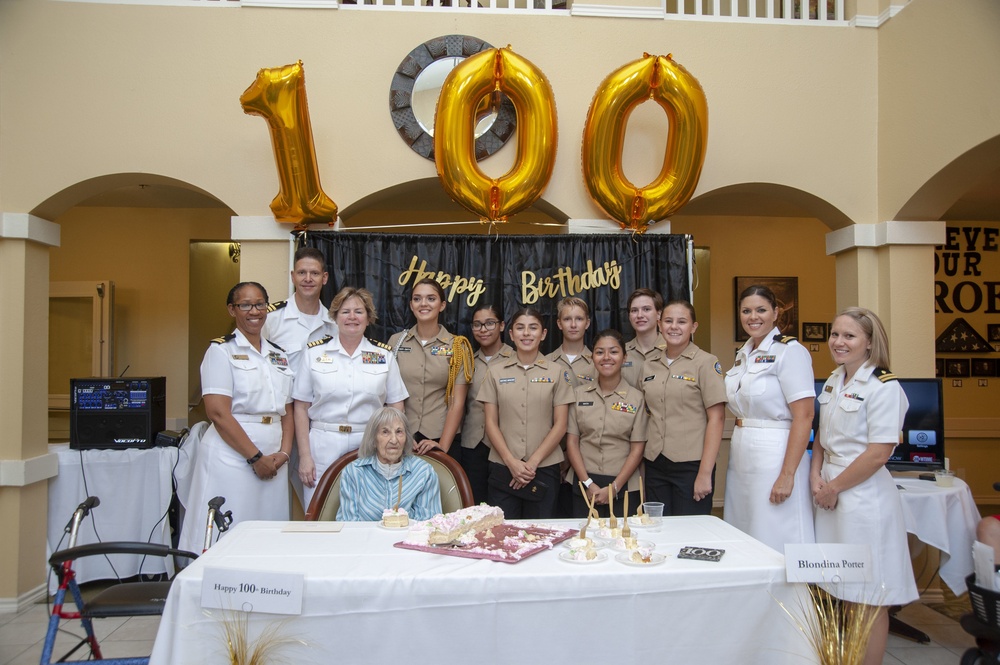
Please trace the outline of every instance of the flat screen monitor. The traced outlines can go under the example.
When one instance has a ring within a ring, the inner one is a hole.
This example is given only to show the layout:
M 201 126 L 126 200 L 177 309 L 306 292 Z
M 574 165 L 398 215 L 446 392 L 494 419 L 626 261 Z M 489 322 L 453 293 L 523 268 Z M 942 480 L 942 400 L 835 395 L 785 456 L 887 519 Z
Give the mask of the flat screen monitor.
M 886 466 L 891 470 L 930 470 L 943 468 L 945 455 L 943 397 L 940 379 L 933 378 L 925 379 L 898 379 L 909 401 L 909 407 L 904 419 L 901 442 L 895 449 Z M 819 404 L 817 400 L 815 414 L 810 437 L 810 449 L 819 424 Z M 820 395 L 826 380 L 818 378 L 815 382 L 816 395 Z

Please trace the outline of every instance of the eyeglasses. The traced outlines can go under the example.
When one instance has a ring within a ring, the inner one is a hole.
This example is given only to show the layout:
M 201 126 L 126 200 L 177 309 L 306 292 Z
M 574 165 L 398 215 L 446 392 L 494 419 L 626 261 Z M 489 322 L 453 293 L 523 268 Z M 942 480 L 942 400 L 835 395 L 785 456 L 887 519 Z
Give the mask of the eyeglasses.
M 494 319 L 480 322 L 481 321 L 476 321 L 472 323 L 472 329 L 476 331 L 485 329 L 486 330 L 492 330 L 498 325 L 499 321 Z
M 234 304 L 233 306 L 243 312 L 248 312 L 254 309 L 261 311 L 265 310 L 268 306 L 268 303 L 264 302 L 265 303 L 244 303 Z

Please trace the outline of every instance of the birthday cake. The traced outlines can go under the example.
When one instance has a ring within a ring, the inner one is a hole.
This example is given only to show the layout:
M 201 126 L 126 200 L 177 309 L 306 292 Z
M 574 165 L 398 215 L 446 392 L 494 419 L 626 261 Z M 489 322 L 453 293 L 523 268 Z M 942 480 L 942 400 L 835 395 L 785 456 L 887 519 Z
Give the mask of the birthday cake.
M 462 509 L 451 513 L 435 515 L 427 523 L 429 545 L 437 545 L 459 541 L 463 536 L 488 530 L 503 523 L 504 519 L 503 511 L 498 507 L 482 504 Z
M 388 528 L 403 528 L 409 526 L 409 520 L 407 511 L 402 508 L 397 508 L 396 510 L 390 509 L 384 510 L 382 516 L 382 525 Z

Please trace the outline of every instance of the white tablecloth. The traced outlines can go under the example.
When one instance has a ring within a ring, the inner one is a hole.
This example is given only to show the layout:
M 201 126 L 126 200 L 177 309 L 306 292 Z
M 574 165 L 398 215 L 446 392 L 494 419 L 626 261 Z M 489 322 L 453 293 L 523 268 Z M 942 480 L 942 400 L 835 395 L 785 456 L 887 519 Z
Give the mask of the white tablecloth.
M 257 613 L 249 617 L 251 640 L 267 626 L 280 623 L 279 634 L 304 640 L 305 646 L 291 646 L 281 652 L 285 663 L 435 663 L 468 662 L 504 665 L 521 662 L 557 664 L 569 662 L 799 664 L 817 662 L 806 641 L 778 604 L 778 599 L 798 613 L 800 588 L 785 583 L 783 556 L 715 517 L 668 518 L 661 532 L 638 534 L 657 543 L 657 551 L 670 555 L 664 564 L 642 568 L 629 567 L 612 559 L 587 566 L 558 560 L 560 546 L 515 564 L 469 559 L 393 548 L 402 535 L 367 523 L 347 524 L 341 533 L 281 533 L 283 523 L 243 522 L 174 580 L 152 653 L 152 665 L 221 662 L 224 646 L 220 611 L 201 609 L 201 582 L 206 567 L 304 574 L 302 616 L 290 617 Z M 727 551 L 719 564 L 674 558 L 685 544 L 721 547 Z
M 914 535 L 922 542 L 939 550 L 941 554 L 940 577 L 957 596 L 966 591 L 965 578 L 973 572 L 972 547 L 980 515 L 968 485 L 957 477 L 952 488 L 939 488 L 934 482 L 910 478 L 896 477 L 896 483 L 903 488 L 900 493 L 906 530 Z
M 68 536 L 60 543 L 66 525 L 78 505 L 90 495 L 97 496 L 101 502 L 81 524 L 77 545 L 116 541 L 136 541 L 170 545 L 170 533 L 166 513 L 172 493 L 171 472 L 178 456 L 178 449 L 170 447 L 146 449 L 108 450 L 70 450 L 68 444 L 49 444 L 49 452 L 58 456 L 58 475 L 49 481 L 48 500 L 47 548 L 49 554 L 68 545 Z M 79 560 L 74 567 L 79 582 L 130 577 L 140 572 L 151 574 L 173 571 L 172 560 L 156 557 L 143 557 L 128 555 L 111 555 L 109 559 L 95 556 Z M 48 582 L 53 593 L 57 582 L 53 575 Z

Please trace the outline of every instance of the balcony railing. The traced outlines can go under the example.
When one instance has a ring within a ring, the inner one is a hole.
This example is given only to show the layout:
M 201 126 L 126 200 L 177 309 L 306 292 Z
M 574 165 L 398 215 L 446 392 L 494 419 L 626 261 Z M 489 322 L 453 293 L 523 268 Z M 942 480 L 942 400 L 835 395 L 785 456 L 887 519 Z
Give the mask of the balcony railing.
M 640 0 L 633 4 L 619 0 L 606 0 L 608 4 L 586 0 L 87 0 L 63 0 L 79 2 L 247 8 L 254 7 L 323 8 L 353 10 L 468 12 L 568 15 L 613 16 L 676 20 L 747 22 L 841 26 L 853 24 L 875 27 L 888 17 L 845 17 L 845 0 L 660 0 L 651 4 Z M 897 13 L 908 0 L 897 0 L 889 15 Z

